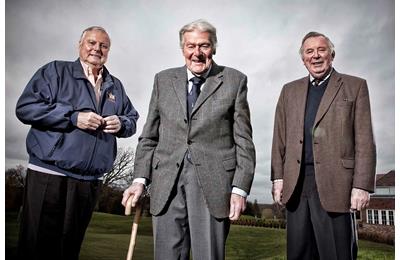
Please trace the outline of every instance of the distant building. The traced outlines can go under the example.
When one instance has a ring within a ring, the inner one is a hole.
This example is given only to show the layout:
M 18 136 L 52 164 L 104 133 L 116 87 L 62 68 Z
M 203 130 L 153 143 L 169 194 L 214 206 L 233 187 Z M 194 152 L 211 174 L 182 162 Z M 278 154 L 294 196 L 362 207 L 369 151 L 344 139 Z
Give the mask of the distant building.
M 374 225 L 385 225 L 394 226 L 395 210 L 395 171 L 393 170 L 385 174 L 376 174 L 376 189 L 374 194 L 371 194 L 369 205 L 366 209 L 362 211 L 361 215 L 361 222 Z

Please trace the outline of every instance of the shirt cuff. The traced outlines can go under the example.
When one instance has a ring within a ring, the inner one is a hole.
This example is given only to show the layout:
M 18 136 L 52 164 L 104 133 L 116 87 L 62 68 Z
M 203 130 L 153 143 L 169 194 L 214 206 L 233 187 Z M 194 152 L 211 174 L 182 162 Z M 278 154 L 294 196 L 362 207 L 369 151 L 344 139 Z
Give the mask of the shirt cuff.
M 272 181 L 272 183 L 281 182 L 283 182 L 283 179 L 276 179 Z
M 239 195 L 245 198 L 246 198 L 248 194 L 243 190 L 239 188 L 235 187 L 232 188 L 232 193 Z
M 146 178 L 140 177 L 139 178 L 135 178 L 133 181 L 133 183 L 137 182 L 135 183 L 140 183 L 146 186 L 146 182 L 147 182 Z

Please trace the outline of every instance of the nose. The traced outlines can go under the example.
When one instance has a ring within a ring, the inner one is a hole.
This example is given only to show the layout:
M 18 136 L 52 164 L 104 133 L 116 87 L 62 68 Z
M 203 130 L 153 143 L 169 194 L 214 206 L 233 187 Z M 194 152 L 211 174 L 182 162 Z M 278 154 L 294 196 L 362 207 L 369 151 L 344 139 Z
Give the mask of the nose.
M 200 47 L 201 46 L 196 46 L 194 50 L 194 55 L 198 56 L 202 54 Z
M 93 47 L 94 50 L 99 52 L 101 49 L 100 44 L 95 44 Z
M 319 58 L 320 56 L 320 52 L 319 54 L 318 50 L 316 50 L 313 52 L 313 56 L 311 57 L 315 58 Z

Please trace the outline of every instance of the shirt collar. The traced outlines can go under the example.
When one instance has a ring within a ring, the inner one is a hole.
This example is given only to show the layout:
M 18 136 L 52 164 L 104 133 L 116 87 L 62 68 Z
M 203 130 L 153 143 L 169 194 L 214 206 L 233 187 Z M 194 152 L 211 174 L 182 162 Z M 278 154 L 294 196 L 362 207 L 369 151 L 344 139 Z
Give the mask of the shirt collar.
M 194 77 L 198 77 L 195 75 L 187 68 L 187 77 L 188 81 Z M 204 73 L 199 76 L 203 78 L 205 79 L 207 78 L 212 67 L 212 64 L 209 69 Z
M 88 65 L 81 60 L 80 61 L 80 62 L 82 66 L 85 76 L 88 78 L 91 76 L 93 76 L 93 69 Z M 103 68 L 103 67 L 99 70 L 98 77 L 98 78 L 102 78 Z
M 323 79 L 318 82 L 318 85 L 320 85 L 327 80 L 330 76 L 333 70 L 333 67 L 332 67 L 329 72 Z M 309 78 L 311 83 L 313 83 L 315 79 L 311 74 L 309 74 Z

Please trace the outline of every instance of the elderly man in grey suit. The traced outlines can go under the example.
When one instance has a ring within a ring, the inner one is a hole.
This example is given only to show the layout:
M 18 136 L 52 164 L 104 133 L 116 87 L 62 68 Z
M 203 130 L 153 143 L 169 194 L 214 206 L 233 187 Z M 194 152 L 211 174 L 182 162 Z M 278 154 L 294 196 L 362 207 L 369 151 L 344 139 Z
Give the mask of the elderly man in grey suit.
M 328 37 L 320 33 L 310 32 L 303 39 L 300 52 L 304 64 L 309 72 L 309 76 L 289 83 L 284 86 L 279 99 L 276 110 L 271 163 L 272 167 L 271 178 L 273 185 L 272 193 L 275 203 L 286 204 L 287 214 L 287 259 L 336 259 L 340 260 L 353 259 L 357 257 L 355 240 L 354 211 L 364 209 L 369 201 L 369 193 L 374 191 L 374 181 L 376 162 L 376 150 L 373 137 L 368 89 L 365 79 L 339 73 L 333 69 L 332 62 L 335 56 L 334 46 Z
M 122 204 L 126 206 L 127 198 L 134 195 L 133 206 L 145 188 L 143 183 L 151 182 L 150 210 L 153 216 L 155 259 L 189 259 L 190 255 L 195 259 L 224 259 L 225 243 L 228 234 L 230 220 L 237 220 L 246 207 L 246 197 L 249 192 L 253 180 L 255 164 L 255 150 L 253 142 L 249 108 L 247 100 L 247 77 L 235 69 L 217 65 L 212 58 L 216 52 L 217 40 L 215 27 L 203 20 L 198 20 L 184 26 L 180 31 L 180 43 L 186 65 L 182 67 L 169 69 L 156 74 L 147 119 L 137 147 L 134 172 L 135 181 L 124 193 Z

